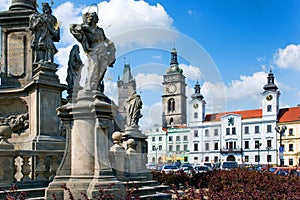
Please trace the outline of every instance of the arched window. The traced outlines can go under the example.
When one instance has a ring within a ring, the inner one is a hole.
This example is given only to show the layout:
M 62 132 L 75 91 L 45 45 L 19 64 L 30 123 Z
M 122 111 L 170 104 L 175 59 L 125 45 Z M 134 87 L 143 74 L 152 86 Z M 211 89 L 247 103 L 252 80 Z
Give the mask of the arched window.
M 168 100 L 168 112 L 174 112 L 175 110 L 175 102 L 174 98 L 172 98 Z
M 195 112 L 194 114 L 194 118 L 198 118 L 198 112 Z
M 271 112 L 272 110 L 272 105 L 267 105 L 267 112 Z
M 170 125 L 172 125 L 174 121 L 174 120 L 171 116 L 170 121 Z

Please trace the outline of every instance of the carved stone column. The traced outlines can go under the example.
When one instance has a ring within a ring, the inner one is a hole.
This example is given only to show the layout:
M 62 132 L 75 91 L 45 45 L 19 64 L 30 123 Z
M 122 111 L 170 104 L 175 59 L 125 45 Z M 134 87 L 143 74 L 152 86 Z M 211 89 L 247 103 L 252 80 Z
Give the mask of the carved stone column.
M 83 198 L 81 192 L 85 193 L 91 198 L 99 192 L 99 188 L 108 189 L 117 197 L 123 197 L 125 194 L 125 188 L 122 183 L 117 180 L 112 171 L 109 160 L 109 144 L 108 133 L 109 123 L 112 118 L 112 110 L 115 109 L 112 105 L 103 101 L 105 95 L 86 90 L 82 90 L 78 92 L 78 97 L 76 103 L 70 103 L 57 109 L 59 113 L 72 123 L 72 127 L 67 141 L 66 153 L 59 169 L 53 183 L 51 183 L 47 191 L 47 199 L 51 199 L 51 186 L 57 186 L 58 183 L 62 183 L 65 181 L 66 186 L 70 189 L 75 199 Z M 69 199 L 68 193 L 64 190 L 64 194 L 58 192 L 58 199 Z M 70 171 L 66 170 L 68 165 L 70 163 Z M 108 187 L 113 184 L 114 185 L 112 189 Z M 65 166 L 65 173 L 62 171 Z

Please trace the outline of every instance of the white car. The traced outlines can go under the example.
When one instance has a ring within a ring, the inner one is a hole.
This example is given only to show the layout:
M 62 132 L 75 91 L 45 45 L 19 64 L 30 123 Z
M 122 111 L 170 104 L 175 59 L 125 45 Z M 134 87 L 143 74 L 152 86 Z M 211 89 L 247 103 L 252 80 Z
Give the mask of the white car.
M 175 172 L 179 172 L 179 168 L 175 165 L 165 165 L 163 166 L 161 171 L 165 173 Z

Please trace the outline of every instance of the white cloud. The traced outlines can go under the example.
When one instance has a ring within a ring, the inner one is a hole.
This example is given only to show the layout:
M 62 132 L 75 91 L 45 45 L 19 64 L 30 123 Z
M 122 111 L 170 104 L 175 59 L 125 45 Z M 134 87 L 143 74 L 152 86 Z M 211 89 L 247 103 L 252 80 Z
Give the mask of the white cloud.
M 75 7 L 73 3 L 69 2 L 67 2 L 58 6 L 57 8 L 53 10 L 53 14 L 57 19 L 60 23 L 61 34 L 60 45 L 69 45 L 73 44 L 77 41 L 76 40 L 72 35 L 69 30 L 70 26 L 70 24 L 78 24 L 82 23 L 82 16 L 81 12 L 83 8 L 79 7 L 80 8 Z
M 157 27 L 168 28 L 172 26 L 173 21 L 168 15 L 162 6 L 158 3 L 154 6 L 144 1 L 124 0 L 111 0 L 110 2 L 104 1 L 98 4 L 99 10 L 99 19 L 100 19 L 99 23 L 103 28 L 110 27 L 106 30 L 109 35 L 116 35 L 123 31 L 130 30 L 143 27 Z
M 156 91 L 159 89 L 160 90 L 163 81 L 163 77 L 159 75 L 155 74 L 145 74 L 139 73 L 135 76 L 136 84 L 139 90 L 144 89 L 146 89 Z
M 162 122 L 162 106 L 161 102 L 157 102 L 152 105 L 148 106 L 147 105 L 143 105 L 142 112 L 143 116 L 140 121 L 141 127 L 142 130 L 146 130 L 148 129 L 155 124 L 161 124 Z
M 288 69 L 288 68 L 295 69 L 299 71 L 300 71 L 300 45 L 291 44 L 282 49 L 278 49 L 274 56 L 274 63 L 281 68 Z
M 0 11 L 7 11 L 8 10 L 10 5 L 11 5 L 11 0 L 1 0 L 0 9 Z
M 261 95 L 259 94 L 263 91 L 263 87 L 267 82 L 267 73 L 263 72 L 256 72 L 251 76 L 247 76 L 241 75 L 239 80 L 232 80 L 225 88 L 226 94 L 228 101 L 243 99 L 249 98 L 253 99 L 253 98 L 257 99 Z
M 201 77 L 202 79 L 202 74 L 199 67 L 196 67 L 191 65 L 179 64 L 179 66 L 182 70 L 183 68 L 183 74 L 184 76 L 189 78 L 190 79 L 195 81 L 200 79 Z

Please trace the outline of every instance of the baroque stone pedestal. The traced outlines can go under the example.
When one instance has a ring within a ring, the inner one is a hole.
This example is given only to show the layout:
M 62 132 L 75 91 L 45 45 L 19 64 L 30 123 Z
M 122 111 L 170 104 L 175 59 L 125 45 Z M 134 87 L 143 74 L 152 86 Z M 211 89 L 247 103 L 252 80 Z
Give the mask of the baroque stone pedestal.
M 150 180 L 152 179 L 152 175 L 151 171 L 146 168 L 145 162 L 147 154 L 147 147 L 146 140 L 147 136 L 144 135 L 138 128 L 139 127 L 125 127 L 125 131 L 123 135 L 123 141 L 127 141 L 132 138 L 135 142 L 136 160 L 136 165 L 133 167 L 137 170 L 134 174 L 130 174 L 130 179 L 133 180 Z M 126 149 L 128 148 L 127 146 Z
M 76 200 L 77 199 L 82 198 L 81 192 L 85 193 L 90 198 L 98 193 L 100 187 L 104 190 L 108 190 L 115 195 L 116 198 L 122 198 L 125 194 L 125 188 L 121 182 L 119 182 L 113 174 L 108 155 L 109 151 L 109 142 L 108 135 L 109 121 L 112 120 L 112 110 L 117 109 L 110 104 L 103 101 L 105 97 L 103 94 L 96 92 L 96 93 L 89 90 L 82 90 L 78 92 L 77 103 L 70 103 L 62 107 L 58 108 L 61 117 L 65 116 L 66 121 L 70 121 L 72 125 L 70 129 L 69 146 L 66 152 L 65 158 L 64 162 L 65 166 L 70 165 L 70 170 L 60 174 L 58 170 L 58 175 L 50 185 L 47 191 L 47 198 L 50 199 L 51 192 L 57 193 L 61 198 L 62 190 L 55 192 L 51 188 L 57 188 L 57 183 L 64 184 L 69 188 Z M 68 192 L 64 191 L 63 198 L 68 199 Z M 111 184 L 114 187 L 110 188 Z M 60 169 L 64 168 L 62 165 Z

